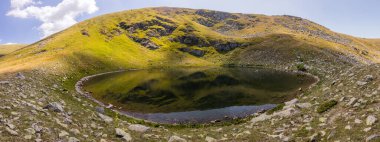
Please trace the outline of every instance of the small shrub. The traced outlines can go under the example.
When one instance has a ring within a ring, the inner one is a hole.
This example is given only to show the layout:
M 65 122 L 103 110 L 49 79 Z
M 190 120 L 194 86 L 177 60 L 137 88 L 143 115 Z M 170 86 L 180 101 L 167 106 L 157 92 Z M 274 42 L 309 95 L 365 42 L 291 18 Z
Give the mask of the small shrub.
M 304 64 L 297 64 L 297 66 L 296 66 L 298 71 L 306 72 L 307 70 Z
M 330 100 L 330 101 L 325 102 L 318 107 L 317 110 L 318 113 L 322 113 L 327 111 L 333 107 L 338 104 L 338 102 L 334 100 Z
M 273 108 L 267 111 L 267 114 L 270 115 L 277 111 L 282 110 L 285 105 L 283 102 L 282 104 L 280 104 Z

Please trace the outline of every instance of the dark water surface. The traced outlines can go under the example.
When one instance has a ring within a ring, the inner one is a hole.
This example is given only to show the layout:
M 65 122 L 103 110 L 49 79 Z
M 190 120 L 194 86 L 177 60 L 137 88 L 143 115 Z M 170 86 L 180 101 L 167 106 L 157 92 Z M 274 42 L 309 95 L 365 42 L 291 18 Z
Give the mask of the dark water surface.
M 316 81 L 313 77 L 302 74 L 283 72 L 269 69 L 255 68 L 183 68 L 179 69 L 156 69 L 129 71 L 109 74 L 94 77 L 85 83 L 84 90 L 92 93 L 92 97 L 106 104 L 113 104 L 117 110 L 134 117 L 160 123 L 204 123 L 216 120 L 222 120 L 240 117 L 245 117 L 263 109 L 270 109 L 274 107 L 278 104 L 292 99 L 298 92 L 299 88 L 306 88 Z

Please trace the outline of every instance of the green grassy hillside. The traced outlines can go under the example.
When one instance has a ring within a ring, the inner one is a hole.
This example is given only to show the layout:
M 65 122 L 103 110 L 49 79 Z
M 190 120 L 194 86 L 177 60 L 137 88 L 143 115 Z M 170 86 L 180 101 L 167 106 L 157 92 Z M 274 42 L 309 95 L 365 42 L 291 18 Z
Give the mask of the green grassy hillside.
M 27 46 L 23 44 L 13 44 L 11 45 L 0 45 L 0 57 L 8 54 L 22 48 L 23 47 Z
M 217 11 L 175 8 L 150 8 L 131 10 L 99 16 L 82 22 L 42 40 L 6 55 L 0 58 L 0 122 L 6 122 L 0 128 L 0 141 L 120 141 L 124 138 L 134 141 L 166 141 L 184 139 L 191 141 L 250 141 L 364 141 L 369 138 L 375 139 L 380 129 L 379 120 L 368 123 L 368 119 L 379 118 L 380 94 L 379 66 L 380 58 L 379 40 L 370 40 L 337 33 L 308 20 L 290 16 L 273 16 L 219 12 Z M 75 84 L 83 77 L 95 74 L 123 69 L 140 68 L 156 68 L 183 67 L 187 66 L 260 66 L 289 71 L 302 70 L 317 76 L 320 81 L 308 89 L 296 89 L 301 93 L 296 100 L 265 113 L 242 119 L 235 119 L 231 122 L 220 122 L 203 125 L 168 125 L 154 124 L 121 115 L 106 108 L 103 113 L 101 106 L 75 90 Z M 130 128 L 136 123 L 151 127 L 149 131 L 142 133 Z M 339 102 L 331 106 L 329 102 Z M 323 109 L 323 114 L 315 111 Z M 125 134 L 122 139 L 120 133 Z
M 241 63 L 255 65 L 276 65 L 280 62 L 285 65 L 301 60 L 306 62 L 317 58 L 329 62 L 358 62 L 362 63 L 377 62 L 379 54 L 378 49 L 374 49 L 373 45 L 364 40 L 336 33 L 310 21 L 296 17 L 288 16 L 273 16 L 242 14 L 234 14 L 214 11 L 172 8 L 151 8 L 125 11 L 101 16 L 80 23 L 70 28 L 31 45 L 0 60 L 1 72 L 30 69 L 50 65 L 54 66 L 60 63 L 60 67 L 72 70 L 86 70 L 91 69 L 100 71 L 124 68 L 142 68 L 156 66 L 205 66 Z

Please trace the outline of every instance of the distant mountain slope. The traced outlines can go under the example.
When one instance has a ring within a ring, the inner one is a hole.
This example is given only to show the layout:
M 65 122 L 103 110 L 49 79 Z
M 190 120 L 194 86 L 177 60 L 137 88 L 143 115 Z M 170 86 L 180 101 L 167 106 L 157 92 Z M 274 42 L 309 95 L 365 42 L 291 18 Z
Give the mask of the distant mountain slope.
M 0 45 L 0 57 L 15 51 L 21 48 L 27 46 L 23 44 L 13 44 L 11 45 Z
M 290 16 L 270 16 L 250 14 L 229 13 L 216 11 L 163 7 L 165 8 L 152 8 L 131 10 L 104 15 L 87 20 L 11 54 L 3 58 L 0 62 L 0 71 L 19 70 L 51 65 L 55 67 L 64 67 L 71 70 L 110 70 L 135 67 L 139 68 L 157 66 L 201 66 L 235 64 L 279 66 L 293 66 L 297 61 L 312 64 L 350 63 L 348 64 L 379 62 L 379 50 L 373 42 L 337 33 L 315 23 L 301 18 Z

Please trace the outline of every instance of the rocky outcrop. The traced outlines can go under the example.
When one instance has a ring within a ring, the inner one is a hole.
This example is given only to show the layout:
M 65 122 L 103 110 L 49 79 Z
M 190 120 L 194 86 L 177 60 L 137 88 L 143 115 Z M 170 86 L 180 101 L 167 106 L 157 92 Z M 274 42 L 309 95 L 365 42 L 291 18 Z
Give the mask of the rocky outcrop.
M 219 52 L 227 52 L 239 47 L 243 45 L 237 42 L 233 42 L 227 41 L 229 42 L 221 43 L 217 42 L 215 43 L 214 48 Z
M 143 46 L 151 50 L 155 50 L 161 48 L 153 42 L 146 38 L 140 38 L 133 36 L 129 36 L 132 40 L 136 42 L 141 44 Z
M 192 49 L 188 47 L 182 47 L 184 48 L 179 48 L 180 51 L 189 53 L 190 54 L 197 57 L 203 57 L 205 55 L 205 51 L 204 50 L 196 49 Z
M 238 19 L 239 17 L 235 15 L 230 13 L 217 11 L 201 10 L 197 10 L 195 13 L 198 15 L 208 18 L 215 21 L 221 21 L 227 19 Z
M 210 46 L 210 45 L 207 40 L 204 39 L 195 35 L 196 34 L 187 34 L 186 35 L 180 36 L 174 39 L 175 42 L 179 42 L 183 44 L 185 44 L 189 46 L 193 46 L 204 47 Z
M 138 29 L 139 30 L 146 31 L 149 29 L 153 31 L 158 33 L 161 36 L 166 36 L 172 33 L 177 27 L 174 23 L 174 22 L 168 19 L 162 18 L 161 17 L 159 18 L 156 17 L 156 19 L 153 19 L 149 21 L 144 21 L 136 23 L 131 24 L 127 24 L 127 22 L 120 22 L 118 25 L 119 28 L 126 30 L 130 33 L 136 33 Z M 158 26 L 163 28 L 155 28 L 152 26 Z

